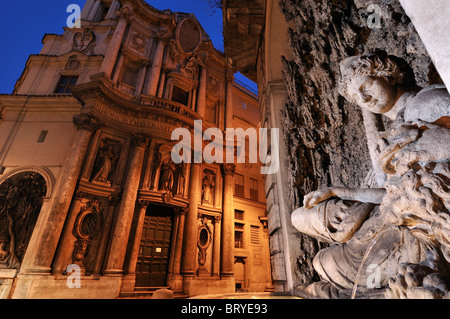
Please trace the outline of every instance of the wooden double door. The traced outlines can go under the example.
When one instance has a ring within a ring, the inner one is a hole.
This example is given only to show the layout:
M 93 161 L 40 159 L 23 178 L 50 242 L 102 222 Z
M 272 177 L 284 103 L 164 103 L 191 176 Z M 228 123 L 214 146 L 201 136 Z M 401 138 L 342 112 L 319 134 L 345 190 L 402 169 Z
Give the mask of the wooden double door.
M 147 210 L 143 227 L 136 269 L 136 287 L 148 287 L 165 286 L 167 277 L 173 226 L 173 208 L 155 205 L 150 205 Z

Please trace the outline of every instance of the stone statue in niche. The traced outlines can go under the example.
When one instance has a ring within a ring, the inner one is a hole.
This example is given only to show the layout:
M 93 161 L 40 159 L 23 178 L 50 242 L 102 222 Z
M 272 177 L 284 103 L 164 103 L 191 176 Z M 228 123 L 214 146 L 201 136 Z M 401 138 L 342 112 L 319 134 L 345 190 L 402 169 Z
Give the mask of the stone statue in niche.
M 202 183 L 202 204 L 204 204 L 213 205 L 213 201 L 214 201 L 213 197 L 215 185 L 214 178 L 214 174 L 206 169 Z
M 161 190 L 165 190 L 171 192 L 172 192 L 174 180 L 174 168 L 172 167 L 170 159 L 169 159 L 163 163 L 161 167 L 160 179 L 159 188 Z
M 14 176 L 8 179 L 0 185 L 0 268 L 19 269 L 33 230 L 42 205 L 42 200 L 47 190 L 45 181 L 43 177 L 37 173 L 33 172 L 25 172 Z
M 102 141 L 94 167 L 94 175 L 92 179 L 95 182 L 105 183 L 110 184 L 111 182 L 109 179 L 110 174 L 112 173 L 115 167 L 115 164 L 118 158 L 114 151 L 115 145 L 113 142 L 106 140 Z
M 387 181 L 382 189 L 352 189 L 332 187 L 316 191 L 305 196 L 303 206 L 292 213 L 291 220 L 295 228 L 301 232 L 335 245 L 321 250 L 314 258 L 313 264 L 322 281 L 298 288 L 303 293 L 321 298 L 450 298 L 450 120 L 450 97 L 444 86 L 433 86 L 423 89 L 415 85 L 413 72 L 404 61 L 380 51 L 351 57 L 342 62 L 339 92 L 348 100 L 371 112 L 385 115 L 394 121 L 394 128 L 379 134 L 378 153 L 376 157 L 387 176 Z
M 181 163 L 177 165 L 177 170 L 178 190 L 178 194 L 180 194 L 184 195 L 185 191 L 186 178 L 187 174 L 187 165 L 185 162 L 181 162 Z
M 73 49 L 74 51 L 78 51 L 82 53 L 86 53 L 89 52 L 89 54 L 93 55 L 94 53 L 95 42 L 96 38 L 95 33 L 90 30 L 89 28 L 85 28 L 82 32 L 78 32 L 74 35 L 73 40 Z
M 157 170 L 160 168 L 162 158 L 162 154 L 160 152 L 161 144 L 160 144 L 158 145 L 157 146 L 154 155 L 153 164 L 152 164 L 151 183 L 151 189 L 155 188 Z

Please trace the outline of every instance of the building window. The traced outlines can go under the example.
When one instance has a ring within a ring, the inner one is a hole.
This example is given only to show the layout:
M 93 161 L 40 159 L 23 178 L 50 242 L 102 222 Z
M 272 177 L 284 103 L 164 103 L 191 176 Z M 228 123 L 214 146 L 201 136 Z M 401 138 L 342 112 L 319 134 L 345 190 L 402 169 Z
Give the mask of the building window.
M 67 93 L 65 94 L 71 93 L 71 87 L 75 85 L 77 85 L 76 84 L 78 80 L 78 76 L 61 76 L 61 77 L 55 90 L 55 93 L 61 93 L 59 94 Z
M 42 130 L 38 138 L 37 143 L 44 143 L 45 140 L 48 133 L 48 131 L 47 130 L 43 130 L 43 132 Z
M 258 245 L 260 244 L 260 231 L 258 226 L 255 226 L 251 225 L 250 230 L 250 236 L 251 244 Z
M 235 248 L 243 249 L 244 247 L 244 224 L 239 223 L 235 223 Z
M 233 195 L 240 197 L 244 197 L 244 176 L 239 174 L 235 174 L 234 178 L 235 180 L 235 194 Z
M 235 210 L 235 219 L 238 220 L 244 221 L 244 211 L 239 210 Z
M 174 86 L 172 92 L 172 100 L 180 103 L 187 106 L 188 104 L 189 94 L 188 92 L 183 90 L 178 87 Z
M 251 200 L 258 201 L 258 180 L 256 179 L 250 178 L 250 198 Z
M 123 71 L 122 75 L 121 82 L 132 87 L 135 87 L 137 82 L 137 78 L 139 73 L 140 67 L 141 66 L 137 63 L 130 62 L 125 65 Z
M 243 110 L 247 110 L 247 103 L 244 101 L 243 100 L 241 105 Z

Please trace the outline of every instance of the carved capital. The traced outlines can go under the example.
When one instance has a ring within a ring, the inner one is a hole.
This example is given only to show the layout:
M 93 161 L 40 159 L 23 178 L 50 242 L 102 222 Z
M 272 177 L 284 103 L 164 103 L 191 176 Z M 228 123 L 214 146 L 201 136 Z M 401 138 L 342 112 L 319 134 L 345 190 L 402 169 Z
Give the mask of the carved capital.
M 132 139 L 133 143 L 136 147 L 140 147 L 144 148 L 148 147 L 148 146 L 150 142 L 150 136 L 144 133 L 140 132 L 134 132 L 136 133 L 132 133 Z
M 214 216 L 213 221 L 215 223 L 219 223 L 221 221 L 222 217 L 221 215 L 217 215 L 219 216 Z
M 169 43 L 170 35 L 171 34 L 167 31 L 159 31 L 158 30 L 157 35 L 158 40 L 166 45 Z
M 146 200 L 139 200 L 138 203 L 139 203 L 139 207 L 142 209 L 148 209 L 146 208 L 150 205 L 150 201 Z
M 75 200 L 77 201 L 81 201 L 87 197 L 87 194 L 83 192 L 79 191 L 77 191 L 75 195 Z
M 112 206 L 117 206 L 119 203 L 121 199 L 121 194 L 117 194 L 119 195 L 115 195 L 115 196 L 110 198 L 109 201 L 109 205 Z
M 78 114 L 80 115 L 75 115 L 73 118 L 73 123 L 77 126 L 79 130 L 82 129 L 87 131 L 94 132 L 100 127 L 100 123 L 98 118 L 90 114 Z
M 230 57 L 229 59 L 228 57 L 227 62 L 227 67 L 225 76 L 226 82 L 233 82 L 235 77 L 234 76 L 235 71 L 236 73 L 236 69 L 233 65 L 233 63 Z
M 234 164 L 222 164 L 221 167 L 222 173 L 225 177 L 225 175 L 229 175 L 233 176 L 235 172 L 236 165 Z
M 128 22 L 130 22 L 132 18 L 133 14 L 130 8 L 126 7 L 123 7 L 119 10 L 118 15 L 118 16 Z

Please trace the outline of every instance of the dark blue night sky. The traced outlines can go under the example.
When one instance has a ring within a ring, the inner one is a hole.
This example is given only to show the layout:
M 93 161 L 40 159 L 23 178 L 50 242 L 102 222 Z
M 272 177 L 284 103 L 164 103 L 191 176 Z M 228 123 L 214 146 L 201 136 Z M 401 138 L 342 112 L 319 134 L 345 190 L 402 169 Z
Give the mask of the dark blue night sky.
M 0 93 L 12 93 L 15 84 L 22 72 L 29 55 L 39 53 L 42 47 L 42 39 L 45 33 L 52 33 L 59 34 L 63 33 L 63 28 L 70 13 L 65 12 L 69 4 L 75 4 L 83 6 L 86 0 L 12 0 L 2 4 L 1 8 L 0 25 L 2 44 L 0 51 Z M 216 48 L 223 51 L 222 20 L 222 12 L 211 8 L 206 0 L 146 0 L 150 5 L 161 10 L 168 9 L 180 12 L 193 13 L 209 35 Z M 238 74 L 236 78 L 253 87 L 257 87 Z

